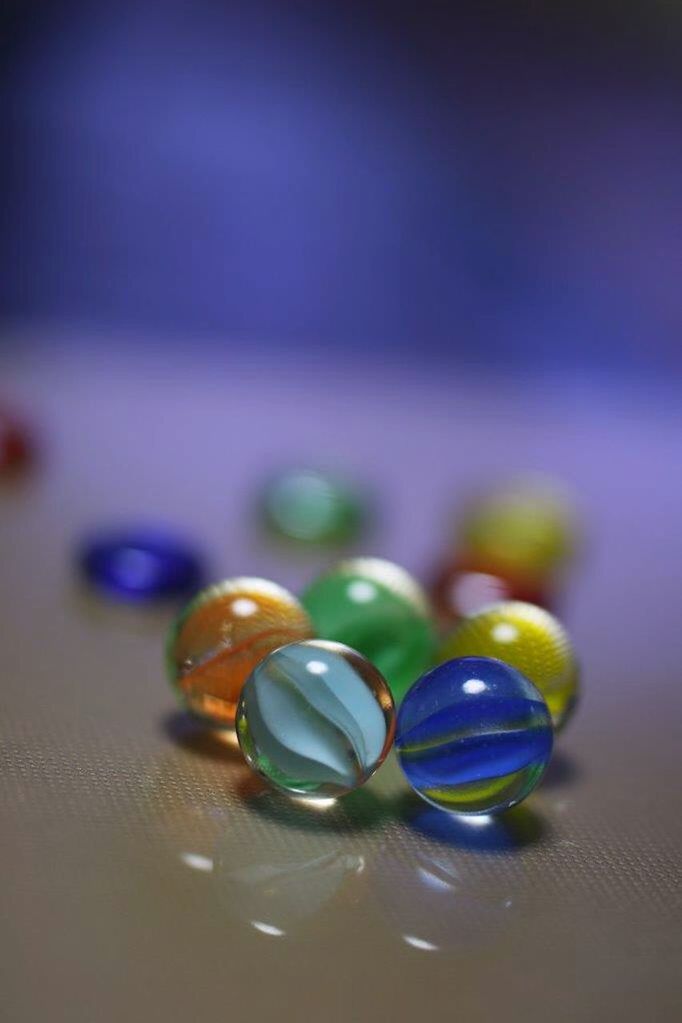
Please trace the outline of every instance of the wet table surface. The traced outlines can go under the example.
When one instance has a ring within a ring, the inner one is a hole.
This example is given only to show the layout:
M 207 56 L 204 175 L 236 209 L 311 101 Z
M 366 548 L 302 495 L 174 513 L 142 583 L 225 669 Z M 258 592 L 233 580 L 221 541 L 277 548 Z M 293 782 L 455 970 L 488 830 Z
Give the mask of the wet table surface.
M 665 385 L 501 379 L 396 367 L 308 364 L 283 355 L 252 359 L 196 349 L 192 356 L 123 346 L 105 355 L 83 346 L 51 346 L 44 338 L 27 346 L 0 346 L 1 392 L 35 421 L 41 451 L 32 473 L 0 488 L 0 606 L 3 650 L 0 698 L 0 791 L 2 890 L 0 977 L 5 1019 L 62 1021 L 235 1018 L 346 1021 L 424 1018 L 598 1020 L 678 1019 L 680 999 L 680 714 L 682 710 L 680 613 L 681 421 Z M 253 523 L 253 491 L 270 470 L 290 463 L 340 465 L 371 483 L 379 498 L 380 518 L 361 550 L 395 559 L 423 577 L 446 546 L 449 510 L 477 484 L 528 469 L 553 472 L 574 488 L 587 529 L 583 553 L 566 586 L 561 608 L 584 666 L 584 698 L 542 785 L 523 806 L 496 820 L 458 821 L 418 802 L 391 759 L 364 790 L 321 810 L 292 803 L 262 787 L 230 744 L 200 729 L 178 709 L 163 674 L 162 641 L 173 609 L 135 610 L 105 604 L 83 591 L 74 575 L 73 545 L 96 525 L 160 521 L 185 531 L 207 553 L 213 575 L 262 574 L 298 590 L 329 557 L 286 553 L 267 544 Z

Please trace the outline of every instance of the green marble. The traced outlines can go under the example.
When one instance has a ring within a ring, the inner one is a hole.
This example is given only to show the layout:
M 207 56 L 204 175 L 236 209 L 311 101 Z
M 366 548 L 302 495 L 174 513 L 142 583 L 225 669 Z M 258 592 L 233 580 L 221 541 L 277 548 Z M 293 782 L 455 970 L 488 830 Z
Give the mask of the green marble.
M 265 488 L 261 497 L 261 513 L 267 529 L 279 538 L 303 544 L 318 545 L 334 545 L 344 543 L 357 536 L 367 520 L 367 504 L 361 492 L 350 482 L 333 474 L 308 469 L 287 471 L 272 479 Z
M 396 702 L 400 701 L 409 687 L 433 662 L 436 638 L 430 606 L 420 586 L 404 569 L 390 562 L 375 558 L 356 558 L 341 562 L 328 572 L 314 580 L 300 598 L 312 621 L 317 636 L 343 643 L 359 651 L 373 663 L 387 680 Z

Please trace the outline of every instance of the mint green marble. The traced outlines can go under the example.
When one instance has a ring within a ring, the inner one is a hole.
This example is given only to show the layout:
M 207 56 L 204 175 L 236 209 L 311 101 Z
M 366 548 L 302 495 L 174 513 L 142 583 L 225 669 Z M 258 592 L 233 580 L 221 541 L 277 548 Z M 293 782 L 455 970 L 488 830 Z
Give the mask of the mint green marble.
M 283 539 L 305 545 L 341 545 L 355 537 L 364 526 L 368 517 L 368 509 L 365 497 L 352 483 L 330 473 L 307 469 L 286 471 L 270 481 L 262 493 L 261 512 L 265 524 L 273 534 Z

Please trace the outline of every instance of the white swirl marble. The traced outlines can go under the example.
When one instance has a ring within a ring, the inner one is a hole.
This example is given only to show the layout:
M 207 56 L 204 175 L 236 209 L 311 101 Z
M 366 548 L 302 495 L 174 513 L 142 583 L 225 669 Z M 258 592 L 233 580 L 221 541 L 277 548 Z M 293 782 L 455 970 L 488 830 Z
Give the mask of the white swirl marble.
M 379 672 L 360 654 L 340 644 L 323 641 L 307 641 L 282 647 L 265 658 L 254 670 L 244 686 L 238 713 L 238 735 L 244 754 L 252 766 L 276 785 L 290 792 L 326 795 L 342 794 L 363 784 L 385 758 L 393 736 L 394 708 L 388 687 Z

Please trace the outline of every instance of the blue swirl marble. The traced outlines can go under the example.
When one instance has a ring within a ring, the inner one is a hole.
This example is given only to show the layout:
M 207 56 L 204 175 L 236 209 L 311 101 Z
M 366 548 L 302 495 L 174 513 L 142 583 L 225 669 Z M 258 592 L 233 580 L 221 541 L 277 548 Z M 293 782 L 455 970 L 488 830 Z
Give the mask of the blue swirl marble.
M 533 684 L 515 669 L 498 660 L 482 657 L 467 657 L 446 662 L 420 678 L 405 696 L 398 715 L 395 747 L 400 764 L 410 784 L 428 802 L 455 813 L 480 814 L 502 811 L 523 800 L 538 783 L 550 759 L 553 741 L 551 718 L 545 701 Z
M 286 645 L 273 652 L 257 665 L 244 685 L 237 712 L 237 734 L 241 748 L 250 765 L 273 784 L 289 793 L 322 797 L 342 795 L 364 783 L 384 760 L 393 739 L 395 724 L 393 700 L 385 680 L 369 661 L 351 648 L 331 641 L 311 640 Z

